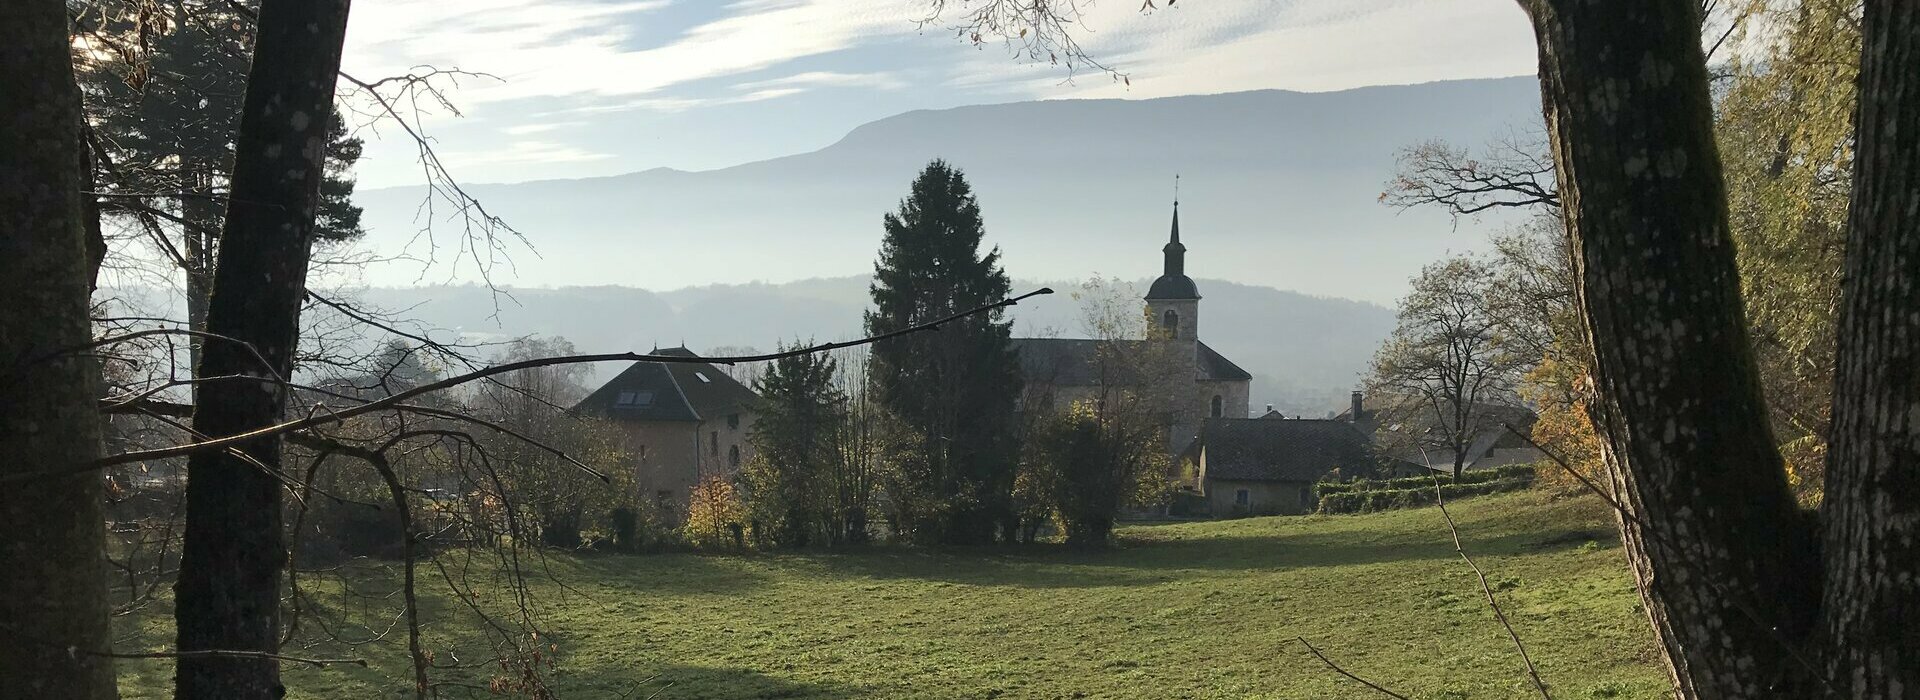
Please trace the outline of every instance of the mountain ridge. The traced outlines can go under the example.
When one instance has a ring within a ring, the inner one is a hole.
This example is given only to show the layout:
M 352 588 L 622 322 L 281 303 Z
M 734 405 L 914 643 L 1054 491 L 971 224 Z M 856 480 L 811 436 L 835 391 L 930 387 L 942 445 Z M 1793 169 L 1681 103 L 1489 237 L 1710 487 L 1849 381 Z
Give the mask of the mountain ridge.
M 1209 277 L 1383 303 L 1395 298 L 1420 265 L 1446 253 L 1482 245 L 1484 237 L 1471 221 L 1460 228 L 1439 212 L 1394 213 L 1376 202 L 1399 148 L 1435 138 L 1473 145 L 1518 124 L 1538 123 L 1537 86 L 1530 77 L 1450 81 L 1313 93 L 1267 90 L 1147 99 L 1046 100 L 911 111 L 859 125 L 822 149 L 703 171 L 655 168 L 612 176 L 467 186 L 487 207 L 527 233 L 541 256 L 517 256 L 518 282 L 536 286 L 569 283 L 676 288 L 702 282 L 776 281 L 864 273 L 878 244 L 880 214 L 895 207 L 919 166 L 939 156 L 969 173 L 987 222 L 988 244 L 1002 247 L 1011 274 L 1035 278 L 1081 277 L 1101 271 L 1135 277 L 1158 267 L 1155 252 L 1164 236 L 1173 175 L 1180 174 L 1191 267 Z M 369 189 L 358 195 L 376 252 L 425 257 L 423 249 L 405 247 L 424 223 L 415 219 L 422 187 Z M 373 285 L 410 285 L 420 272 L 401 265 L 369 275 Z M 472 279 L 473 274 L 434 273 L 434 278 Z

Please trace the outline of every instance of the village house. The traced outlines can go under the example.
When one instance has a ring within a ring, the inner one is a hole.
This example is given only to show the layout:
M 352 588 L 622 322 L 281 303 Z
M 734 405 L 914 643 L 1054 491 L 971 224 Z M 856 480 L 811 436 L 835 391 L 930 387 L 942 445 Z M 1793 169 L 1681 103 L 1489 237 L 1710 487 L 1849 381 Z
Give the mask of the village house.
M 1374 469 L 1375 460 L 1368 437 L 1350 421 L 1329 419 L 1288 419 L 1271 410 L 1261 418 L 1224 418 L 1208 420 L 1185 456 L 1194 466 L 1192 487 L 1203 497 L 1212 516 L 1301 514 L 1315 511 L 1319 503 L 1314 484 L 1333 474 L 1368 474 Z
M 1356 391 L 1352 394 L 1350 406 L 1335 417 L 1352 423 L 1370 438 L 1388 476 L 1425 476 L 1436 471 L 1451 474 L 1455 460 L 1455 450 L 1447 442 L 1440 417 L 1428 403 L 1415 396 L 1380 392 L 1369 396 Z M 1464 471 L 1482 470 L 1517 464 L 1535 463 L 1545 458 L 1544 453 L 1516 434 L 1529 432 L 1537 417 L 1533 411 L 1522 406 L 1481 402 L 1473 409 L 1470 435 L 1462 460 Z
M 641 498 L 648 498 L 661 513 L 672 518 L 684 517 L 693 486 L 711 475 L 732 475 L 753 455 L 749 437 L 756 418 L 757 394 L 708 362 L 637 362 L 580 401 L 573 409 L 580 413 L 606 417 L 624 429 Z M 654 350 L 655 355 L 696 358 L 696 354 L 682 347 Z

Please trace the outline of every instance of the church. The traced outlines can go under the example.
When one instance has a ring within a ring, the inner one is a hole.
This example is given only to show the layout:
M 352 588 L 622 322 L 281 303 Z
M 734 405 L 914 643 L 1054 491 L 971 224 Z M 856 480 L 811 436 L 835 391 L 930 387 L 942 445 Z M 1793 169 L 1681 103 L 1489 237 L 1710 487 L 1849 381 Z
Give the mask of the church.
M 1171 390 L 1159 398 L 1168 428 L 1167 448 L 1170 455 L 1180 456 L 1195 439 L 1208 419 L 1248 417 L 1252 375 L 1200 340 L 1200 295 L 1196 282 L 1185 273 L 1186 248 L 1181 240 L 1177 200 L 1175 201 L 1169 242 L 1163 248 L 1163 274 L 1152 283 L 1144 299 L 1149 322 L 1155 326 L 1151 340 L 1117 342 L 1151 344 L 1154 355 L 1176 364 L 1168 369 L 1175 379 Z M 1029 397 L 1040 396 L 1055 406 L 1096 396 L 1101 385 L 1096 356 L 1104 343 L 1113 341 L 1053 338 L 1016 338 L 1013 342 L 1020 355 Z

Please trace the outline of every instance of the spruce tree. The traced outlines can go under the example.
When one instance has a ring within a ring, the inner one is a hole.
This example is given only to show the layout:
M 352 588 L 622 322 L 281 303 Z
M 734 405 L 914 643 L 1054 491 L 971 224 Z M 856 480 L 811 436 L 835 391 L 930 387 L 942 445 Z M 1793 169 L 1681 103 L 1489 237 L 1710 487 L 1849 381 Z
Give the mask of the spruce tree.
M 1013 535 L 1011 497 L 1017 461 L 1013 413 L 1022 387 L 1017 356 L 1010 343 L 1011 324 L 997 311 L 952 321 L 935 332 L 912 334 L 875 344 L 868 376 L 878 402 L 902 434 L 892 443 L 888 491 L 899 531 L 917 540 L 961 544 L 991 543 L 998 529 Z M 885 334 L 997 301 L 1009 295 L 1010 283 L 999 263 L 999 249 L 980 252 L 984 232 L 979 206 L 962 172 L 936 159 L 913 182 L 910 195 L 884 221 L 885 232 L 871 290 L 874 308 L 865 315 L 869 335 Z

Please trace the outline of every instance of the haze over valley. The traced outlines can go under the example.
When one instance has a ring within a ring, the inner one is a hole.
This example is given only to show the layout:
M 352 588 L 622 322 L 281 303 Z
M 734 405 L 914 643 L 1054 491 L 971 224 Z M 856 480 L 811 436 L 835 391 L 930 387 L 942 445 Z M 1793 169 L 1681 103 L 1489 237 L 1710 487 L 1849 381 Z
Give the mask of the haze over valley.
M 660 290 L 718 283 L 781 282 L 869 273 L 880 235 L 881 214 L 896 207 L 914 173 L 935 157 L 964 170 L 980 198 L 989 244 L 1000 247 L 1008 273 L 1023 279 L 1077 279 L 1096 274 L 1145 278 L 1158 270 L 1157 251 L 1165 239 L 1177 173 L 1191 274 L 1310 294 L 1392 304 L 1418 267 L 1449 252 L 1480 247 L 1500 220 L 1454 222 L 1435 211 L 1398 212 L 1377 202 L 1400 148 L 1436 138 L 1474 147 L 1505 134 L 1539 129 L 1538 86 L 1530 77 L 1449 81 L 1315 93 L 1270 90 L 1139 100 L 1051 100 L 909 112 L 853 128 L 841 141 L 817 151 L 698 173 L 662 168 L 616 176 L 468 186 L 471 195 L 526 235 L 532 251 L 509 239 L 506 259 L 488 261 L 493 281 L 515 286 L 618 285 Z M 366 272 L 375 287 L 471 281 L 480 278 L 471 256 L 457 261 L 460 225 L 443 205 L 426 217 L 420 186 L 358 191 L 375 252 L 436 258 L 431 267 L 396 261 Z

